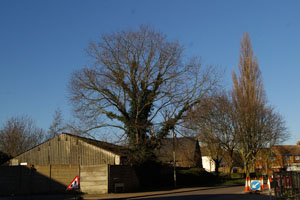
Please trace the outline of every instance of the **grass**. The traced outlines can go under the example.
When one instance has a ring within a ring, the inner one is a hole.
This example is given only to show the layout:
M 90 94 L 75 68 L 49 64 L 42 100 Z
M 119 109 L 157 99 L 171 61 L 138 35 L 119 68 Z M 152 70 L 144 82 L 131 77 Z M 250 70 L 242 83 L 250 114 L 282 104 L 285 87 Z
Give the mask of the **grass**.
M 230 180 L 226 180 L 222 182 L 221 182 L 218 184 L 216 185 L 241 185 L 245 184 L 245 179 L 228 179 Z
M 243 178 L 243 174 L 236 173 L 234 174 L 225 174 L 221 173 L 218 175 L 214 174 L 217 176 L 218 176 L 218 182 L 217 180 L 216 185 L 241 185 L 245 183 L 245 179 Z

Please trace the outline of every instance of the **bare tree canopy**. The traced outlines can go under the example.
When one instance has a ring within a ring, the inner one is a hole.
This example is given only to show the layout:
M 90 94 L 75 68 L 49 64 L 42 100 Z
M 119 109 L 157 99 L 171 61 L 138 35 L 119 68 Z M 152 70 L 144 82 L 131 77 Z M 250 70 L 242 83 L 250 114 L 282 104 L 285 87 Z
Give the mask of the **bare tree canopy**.
M 15 156 L 41 143 L 43 139 L 44 134 L 42 129 L 36 127 L 33 121 L 30 117 L 26 116 L 16 116 L 18 117 L 13 117 L 7 120 L 7 121 L 3 126 L 0 131 L 0 138 L 1 136 L 0 145 L 0 150 L 10 156 Z
M 54 116 L 53 114 L 53 119 L 52 123 L 49 128 L 46 139 L 51 139 L 58 135 L 65 130 L 66 130 L 66 128 L 64 124 L 62 113 L 60 109 L 58 107 L 55 111 Z
M 287 138 L 288 134 L 283 120 L 279 113 L 276 113 L 272 107 L 267 105 L 262 79 L 257 60 L 253 53 L 250 40 L 248 33 L 245 34 L 241 41 L 241 46 L 239 60 L 239 78 L 234 71 L 233 74 L 233 88 L 232 97 L 238 122 L 235 130 L 237 133 L 239 142 L 237 146 L 242 156 L 244 163 L 245 172 L 249 174 L 249 168 L 253 163 L 256 157 L 256 154 L 263 148 L 269 147 Z
M 237 138 L 234 129 L 236 121 L 232 103 L 231 99 L 226 92 L 221 92 L 221 93 L 207 98 L 202 100 L 201 103 L 196 106 L 190 111 L 185 119 L 187 127 L 193 129 L 192 134 L 199 138 L 202 144 L 202 146 L 206 148 L 206 151 L 209 155 L 214 161 L 216 165 L 216 172 L 218 172 L 219 165 L 224 158 L 226 158 L 226 163 L 231 170 L 233 166 L 233 162 L 234 152 L 237 142 Z
M 217 165 L 223 157 L 222 155 L 227 155 L 229 167 L 232 169 L 235 155 L 234 152 L 238 151 L 241 155 L 245 172 L 248 174 L 255 161 L 257 153 L 263 149 L 272 147 L 272 145 L 282 142 L 288 138 L 288 133 L 283 119 L 280 114 L 276 112 L 274 108 L 267 103 L 261 75 L 258 65 L 257 59 L 254 55 L 252 49 L 250 39 L 247 32 L 241 41 L 241 46 L 239 60 L 239 77 L 233 71 L 233 89 L 230 95 L 223 93 L 205 98 L 188 113 L 186 120 L 188 127 L 194 129 L 193 133 L 200 138 L 200 140 L 207 148 L 210 155 L 215 161 Z
M 70 89 L 70 98 L 75 110 L 79 117 L 90 124 L 89 130 L 105 127 L 111 127 L 120 129 L 124 132 L 128 139 L 130 147 L 143 151 L 144 148 L 151 148 L 155 141 L 166 136 L 175 125 L 181 121 L 184 113 L 193 106 L 197 104 L 201 98 L 210 94 L 216 86 L 219 78 L 216 73 L 213 67 L 203 67 L 200 62 L 200 59 L 194 58 L 186 62 L 183 58 L 183 47 L 176 41 L 167 40 L 166 36 L 159 32 L 154 31 L 152 28 L 142 26 L 136 31 L 128 30 L 102 36 L 99 42 L 91 42 L 87 51 L 93 62 L 92 66 L 86 67 L 73 73 L 69 87 Z

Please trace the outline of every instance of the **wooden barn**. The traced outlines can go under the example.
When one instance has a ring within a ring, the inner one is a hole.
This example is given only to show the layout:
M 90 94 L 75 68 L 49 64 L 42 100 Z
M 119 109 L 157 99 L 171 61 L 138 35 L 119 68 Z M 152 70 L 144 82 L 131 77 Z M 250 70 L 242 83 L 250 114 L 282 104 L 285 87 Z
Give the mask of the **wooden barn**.
M 9 161 L 9 165 L 13 166 L 18 165 L 55 165 L 59 164 L 82 165 L 97 165 L 101 164 L 116 165 L 121 165 L 125 163 L 127 158 L 127 149 L 124 147 L 104 142 L 86 138 L 73 135 L 65 133 L 59 135 L 54 138 L 47 141 L 17 156 Z
M 104 142 L 64 133 L 53 138 L 19 155 L 9 161 L 9 166 L 4 166 L 0 167 L 0 194 L 12 195 L 13 194 L 23 194 L 27 195 L 34 194 L 52 193 L 55 194 L 68 192 L 65 190 L 76 175 L 80 180 L 80 191 L 84 193 L 93 194 L 101 194 L 111 192 L 126 192 L 135 191 L 139 186 L 139 182 L 134 169 L 126 164 L 128 149 L 124 147 Z

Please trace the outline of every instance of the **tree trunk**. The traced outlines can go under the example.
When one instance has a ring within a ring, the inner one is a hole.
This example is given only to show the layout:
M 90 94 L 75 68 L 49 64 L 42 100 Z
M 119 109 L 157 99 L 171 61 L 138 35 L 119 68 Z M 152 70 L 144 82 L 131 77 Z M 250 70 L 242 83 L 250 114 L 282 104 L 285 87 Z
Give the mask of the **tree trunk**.
M 219 160 L 216 161 L 215 159 L 215 173 L 218 174 L 219 174 L 220 162 Z
M 244 160 L 244 172 L 247 178 L 248 177 L 250 176 L 249 167 L 249 162 L 246 160 Z

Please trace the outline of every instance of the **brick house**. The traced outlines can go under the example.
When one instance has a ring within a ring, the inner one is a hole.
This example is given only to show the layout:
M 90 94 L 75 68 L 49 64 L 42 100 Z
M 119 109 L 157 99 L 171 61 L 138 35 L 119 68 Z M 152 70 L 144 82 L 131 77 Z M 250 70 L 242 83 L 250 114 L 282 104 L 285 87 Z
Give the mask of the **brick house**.
M 271 152 L 268 148 L 260 152 L 257 157 L 256 164 L 256 170 L 261 172 L 270 174 L 270 173 L 282 171 L 300 171 L 300 141 L 298 141 L 296 145 L 276 145 L 272 147 Z

